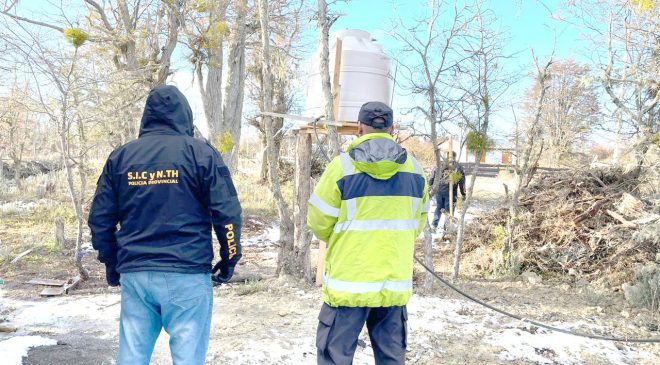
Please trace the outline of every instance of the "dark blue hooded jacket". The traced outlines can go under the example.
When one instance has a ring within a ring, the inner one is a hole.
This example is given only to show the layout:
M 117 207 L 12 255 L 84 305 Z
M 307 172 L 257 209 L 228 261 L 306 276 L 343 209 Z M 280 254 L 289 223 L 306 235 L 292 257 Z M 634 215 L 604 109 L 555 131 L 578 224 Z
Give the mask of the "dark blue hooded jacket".
M 99 178 L 89 217 L 89 224 L 92 234 L 92 245 L 99 253 L 98 257 L 110 270 L 115 269 L 118 273 L 152 270 L 188 273 L 207 273 L 211 271 L 213 255 L 211 227 L 212 225 L 220 242 L 221 267 L 223 274 L 241 258 L 240 238 L 241 222 L 241 209 L 231 177 L 218 152 L 205 141 L 193 138 L 192 112 L 186 99 L 176 87 L 161 85 L 152 90 L 147 99 L 141 123 L 139 138 L 120 147 L 111 153 Z

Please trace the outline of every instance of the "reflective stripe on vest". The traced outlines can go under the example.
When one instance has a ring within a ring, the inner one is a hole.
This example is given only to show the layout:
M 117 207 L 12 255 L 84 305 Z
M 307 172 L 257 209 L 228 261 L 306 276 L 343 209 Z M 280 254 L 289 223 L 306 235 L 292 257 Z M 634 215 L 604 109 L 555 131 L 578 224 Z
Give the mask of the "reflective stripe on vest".
M 351 282 L 333 279 L 326 277 L 324 279 L 324 283 L 327 289 L 351 293 L 358 293 L 379 292 L 383 290 L 396 291 L 407 291 L 412 289 L 412 280 L 396 281 L 392 281 L 388 280 L 380 282 Z
M 430 209 L 430 198 L 424 205 L 423 203 L 422 209 L 422 213 L 428 213 Z
M 340 157 L 340 161 L 342 166 L 344 176 L 347 176 L 355 174 L 352 162 L 350 157 L 348 153 L 341 153 L 339 157 Z
M 347 220 L 349 220 L 349 221 L 354 219 L 357 213 L 357 198 L 352 198 L 354 199 L 350 199 L 346 200 L 347 212 Z
M 348 230 L 355 231 L 389 230 L 414 230 L 418 228 L 419 224 L 419 220 L 351 220 L 338 223 L 336 223 L 334 227 L 334 232 L 337 233 Z
M 416 216 L 417 211 L 419 207 L 420 201 L 421 203 L 421 198 L 412 198 L 412 213 L 413 217 Z
M 339 215 L 339 208 L 336 208 L 331 206 L 318 197 L 316 194 L 312 194 L 311 198 L 309 199 L 309 203 L 310 203 L 315 207 L 320 210 L 323 214 L 334 217 L 338 217 Z

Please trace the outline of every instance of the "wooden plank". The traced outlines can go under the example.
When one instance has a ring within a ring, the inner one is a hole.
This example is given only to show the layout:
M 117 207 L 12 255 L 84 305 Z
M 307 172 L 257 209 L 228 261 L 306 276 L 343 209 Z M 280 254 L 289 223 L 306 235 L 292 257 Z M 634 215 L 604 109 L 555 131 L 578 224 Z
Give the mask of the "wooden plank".
M 64 288 L 66 293 L 68 294 L 70 290 L 74 289 L 78 286 L 81 281 L 82 283 L 82 279 L 80 276 L 76 276 L 68 282 L 68 283 Z
M 606 210 L 607 214 L 619 221 L 624 226 L 630 228 L 637 228 L 637 224 L 631 222 L 627 220 L 622 216 L 619 214 L 615 212 L 610 210 Z
M 336 121 L 332 120 L 318 119 L 313 117 L 309 117 L 290 114 L 285 114 L 273 112 L 265 112 L 263 111 L 259 114 L 273 117 L 277 117 L 287 119 L 307 122 L 310 123 L 316 122 L 317 125 L 322 125 L 343 126 L 352 123 L 358 124 L 354 121 Z
M 0 325 L 0 333 L 12 333 L 17 331 L 18 330 L 16 327 L 4 325 Z
M 54 286 L 62 286 L 66 285 L 68 281 L 67 280 L 63 280 L 47 279 L 36 278 L 26 282 L 29 284 L 37 285 Z
M 51 296 L 58 296 L 62 295 L 66 292 L 66 288 L 63 286 L 61 287 L 47 287 L 42 290 L 40 294 L 40 296 L 50 297 Z
M 323 282 L 324 270 L 325 264 L 325 260 L 327 249 L 325 241 L 319 241 L 319 248 L 317 260 L 316 284 L 316 285 L 321 286 Z
M 33 251 L 34 249 L 35 248 L 31 248 L 22 252 L 18 255 L 12 260 L 11 259 L 10 264 L 14 264 L 15 263 L 23 257 L 27 255 Z
M 312 126 L 306 126 L 298 130 L 299 133 L 310 134 L 315 134 L 323 135 L 327 134 L 327 128 L 316 127 L 316 132 Z M 355 126 L 349 126 L 351 127 L 346 126 L 338 127 L 337 132 L 342 135 L 357 135 L 357 125 Z
M 336 42 L 335 64 L 334 70 L 332 90 L 333 92 L 333 110 L 334 120 L 339 119 L 340 95 L 341 87 L 340 82 L 340 78 L 342 55 L 342 40 L 337 37 Z

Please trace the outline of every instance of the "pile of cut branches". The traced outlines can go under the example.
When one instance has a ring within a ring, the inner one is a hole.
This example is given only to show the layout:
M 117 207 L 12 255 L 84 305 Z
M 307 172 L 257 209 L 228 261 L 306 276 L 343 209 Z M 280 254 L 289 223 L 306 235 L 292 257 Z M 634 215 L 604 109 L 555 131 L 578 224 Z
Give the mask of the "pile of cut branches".
M 657 206 L 651 197 L 639 197 L 639 173 L 624 171 L 619 168 L 560 171 L 538 175 L 522 193 L 520 199 L 519 220 L 514 236 L 514 249 L 521 257 L 522 270 L 530 270 L 546 274 L 571 275 L 591 281 L 600 278 L 608 277 L 613 280 L 610 284 L 617 285 L 633 275 L 633 268 L 636 263 L 644 263 L 655 260 L 660 248 L 660 212 L 654 211 L 653 206 Z M 500 249 L 509 215 L 508 206 L 475 218 L 467 229 L 466 251 L 485 245 L 492 245 L 493 249 Z

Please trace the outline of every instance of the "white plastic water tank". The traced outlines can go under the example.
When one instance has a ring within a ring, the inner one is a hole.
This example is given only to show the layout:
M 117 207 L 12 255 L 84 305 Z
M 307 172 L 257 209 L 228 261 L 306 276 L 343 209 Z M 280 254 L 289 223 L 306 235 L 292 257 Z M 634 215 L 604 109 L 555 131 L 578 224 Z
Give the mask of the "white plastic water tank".
M 357 121 L 358 112 L 362 104 L 369 101 L 379 101 L 389 105 L 391 101 L 390 59 L 383 51 L 382 46 L 377 43 L 368 32 L 361 30 L 341 30 L 332 33 L 330 37 L 329 67 L 331 84 L 333 82 L 337 39 L 342 39 L 342 49 L 339 81 L 340 85 L 339 102 L 339 115 L 335 117 L 337 121 Z M 322 89 L 319 56 L 320 50 L 317 51 L 311 60 L 310 70 L 308 75 L 306 115 L 316 117 L 325 115 L 324 99 Z

